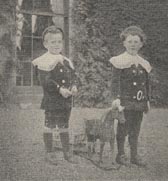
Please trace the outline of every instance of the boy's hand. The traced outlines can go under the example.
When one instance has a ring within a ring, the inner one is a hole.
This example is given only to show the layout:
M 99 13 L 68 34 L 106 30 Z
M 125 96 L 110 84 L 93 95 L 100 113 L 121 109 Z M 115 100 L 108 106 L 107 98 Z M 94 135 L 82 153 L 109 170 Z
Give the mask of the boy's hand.
M 69 89 L 63 88 L 61 86 L 60 90 L 60 94 L 65 98 L 67 98 L 72 95 L 71 91 L 67 90 Z
M 120 107 L 120 99 L 115 99 L 112 103 L 112 109 L 116 109 Z
M 78 91 L 76 86 L 73 86 L 71 90 L 72 95 L 75 96 L 76 96 Z
M 125 108 L 125 107 L 120 105 L 118 108 L 119 112 L 122 112 Z

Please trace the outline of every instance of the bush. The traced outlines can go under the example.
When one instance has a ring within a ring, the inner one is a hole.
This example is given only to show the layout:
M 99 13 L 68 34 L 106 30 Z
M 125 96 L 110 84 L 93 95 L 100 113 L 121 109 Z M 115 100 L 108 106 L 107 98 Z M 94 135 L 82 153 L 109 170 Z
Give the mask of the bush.
M 167 63 L 168 56 L 167 43 L 168 45 L 167 22 L 167 17 L 166 2 L 162 2 L 155 0 L 149 0 L 145 1 L 141 0 L 128 0 L 124 1 L 106 0 L 102 1 L 98 0 L 74 0 L 73 11 L 74 36 L 73 39 L 73 52 L 75 62 L 80 79 L 81 84 L 80 89 L 80 94 L 76 101 L 80 105 L 90 107 L 100 107 L 109 106 L 111 101 L 110 94 L 111 67 L 108 63 L 109 58 L 122 52 L 123 51 L 122 44 L 119 38 L 120 32 L 126 27 L 130 25 L 139 25 L 147 35 L 148 39 L 146 44 L 141 53 L 147 58 L 153 67 L 152 78 L 152 98 L 155 99 L 155 104 L 160 105 L 164 105 L 168 103 L 168 91 L 167 87 L 168 83 L 167 80 L 168 76 L 167 69 L 168 61 Z

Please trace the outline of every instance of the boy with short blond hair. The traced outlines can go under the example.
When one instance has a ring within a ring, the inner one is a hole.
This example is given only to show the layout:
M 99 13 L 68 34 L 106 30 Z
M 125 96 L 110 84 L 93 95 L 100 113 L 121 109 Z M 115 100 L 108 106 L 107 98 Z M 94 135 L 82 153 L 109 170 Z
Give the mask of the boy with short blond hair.
M 41 105 L 41 109 L 45 109 L 45 129 L 43 134 L 43 138 L 47 155 L 53 152 L 53 131 L 57 126 L 59 129 L 61 142 L 64 156 L 65 160 L 73 163 L 72 156 L 69 151 L 69 137 L 68 128 L 69 124 L 68 123 L 71 111 L 72 105 L 72 96 L 75 96 L 77 93 L 77 79 L 74 68 L 73 63 L 66 57 L 62 55 L 63 44 L 63 40 L 64 36 L 63 31 L 55 26 L 51 26 L 46 28 L 42 35 L 43 43 L 44 47 L 49 51 L 33 61 L 33 65 L 37 67 L 40 81 L 43 89 L 43 97 Z

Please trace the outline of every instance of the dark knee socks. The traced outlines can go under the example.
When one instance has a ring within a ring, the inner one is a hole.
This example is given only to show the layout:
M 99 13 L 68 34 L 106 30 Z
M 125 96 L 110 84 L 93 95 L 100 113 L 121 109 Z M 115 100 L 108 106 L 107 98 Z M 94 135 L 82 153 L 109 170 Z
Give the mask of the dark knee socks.
M 43 133 L 43 138 L 45 146 L 46 151 L 47 153 L 52 152 L 52 145 L 53 137 L 52 133 Z
M 138 137 L 129 137 L 130 151 L 131 160 L 132 159 L 134 159 L 137 155 L 137 149 L 138 141 Z
M 119 157 L 120 155 L 124 155 L 125 154 L 124 147 L 125 141 L 125 137 L 123 137 L 117 136 L 117 143 L 118 153 Z
M 62 145 L 62 147 L 64 155 L 65 157 L 65 153 L 66 155 L 69 151 L 69 133 L 65 132 L 66 133 L 60 133 L 60 137 Z

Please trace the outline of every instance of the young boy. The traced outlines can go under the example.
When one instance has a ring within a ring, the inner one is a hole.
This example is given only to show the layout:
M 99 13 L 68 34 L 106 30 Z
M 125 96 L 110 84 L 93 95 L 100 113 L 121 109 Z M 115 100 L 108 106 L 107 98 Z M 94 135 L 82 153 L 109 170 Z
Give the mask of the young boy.
M 47 158 L 51 160 L 50 158 L 52 154 L 53 150 L 52 141 L 53 143 L 53 131 L 56 126 L 59 128 L 60 136 L 61 141 L 65 160 L 70 161 L 68 162 L 73 162 L 72 156 L 69 151 L 69 144 L 68 123 L 71 111 L 72 103 L 72 96 L 75 96 L 77 93 L 77 80 L 72 62 L 61 54 L 63 47 L 63 40 L 64 36 L 62 30 L 54 26 L 49 26 L 51 27 L 46 28 L 42 35 L 44 47 L 49 51 L 35 60 L 31 63 L 38 68 L 38 72 L 41 84 L 43 88 L 43 97 L 41 105 L 41 108 L 45 110 L 45 129 L 43 134 L 43 138 L 47 154 Z
M 114 102 L 118 102 L 125 107 L 124 113 L 126 121 L 125 123 L 118 123 L 117 132 L 117 141 L 118 153 L 116 158 L 116 162 L 120 164 L 126 165 L 128 164 L 128 160 L 125 155 L 124 148 L 125 138 L 128 134 L 128 138 L 130 146 L 130 162 L 139 166 L 146 166 L 143 160 L 139 157 L 137 152 L 138 138 L 140 130 L 141 123 L 143 118 L 143 112 L 147 112 L 150 108 L 149 99 L 150 95 L 149 94 L 149 79 L 148 77 L 151 70 L 151 67 L 148 61 L 144 59 L 138 55 L 139 50 L 141 49 L 146 39 L 146 37 L 142 29 L 136 26 L 130 26 L 123 31 L 120 36 L 123 42 L 123 46 L 125 47 L 126 51 L 118 56 L 113 57 L 109 60 L 113 67 L 112 86 L 112 94 Z

